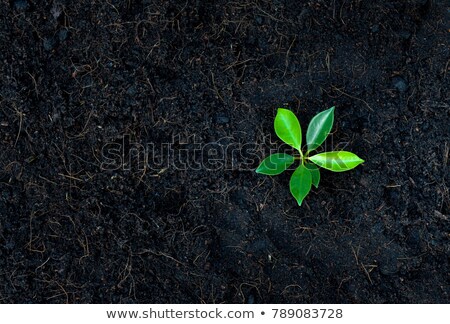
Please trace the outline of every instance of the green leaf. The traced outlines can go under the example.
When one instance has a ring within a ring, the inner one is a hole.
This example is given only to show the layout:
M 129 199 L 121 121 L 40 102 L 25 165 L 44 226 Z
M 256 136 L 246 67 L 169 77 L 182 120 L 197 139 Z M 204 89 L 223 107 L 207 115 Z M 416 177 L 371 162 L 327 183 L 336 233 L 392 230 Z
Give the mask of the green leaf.
M 326 169 L 336 172 L 341 172 L 349 170 L 354 168 L 360 164 L 365 162 L 355 154 L 350 152 L 344 151 L 334 151 L 332 152 L 328 152 L 322 153 L 309 157 L 309 161 L 310 160 L 319 166 Z
M 305 164 L 306 168 L 311 172 L 312 178 L 312 183 L 317 189 L 320 181 L 320 171 L 318 167 L 314 164 L 312 163 L 309 163 Z
M 282 153 L 277 153 L 271 155 L 264 159 L 256 170 L 257 173 L 269 175 L 277 175 L 281 173 L 286 170 L 289 166 L 293 164 L 294 160 L 294 157 L 288 154 Z
M 325 140 L 329 134 L 333 125 L 334 119 L 334 111 L 335 107 L 331 107 L 331 108 L 320 113 L 313 117 L 308 127 L 306 136 L 308 151 L 312 151 L 318 148 Z
M 295 171 L 292 175 L 290 181 L 290 191 L 293 196 L 296 200 L 299 206 L 301 205 L 303 200 L 309 192 L 311 188 L 312 181 L 312 177 L 311 173 L 304 165 L 300 165 Z
M 284 142 L 300 151 L 302 142 L 302 136 L 300 124 L 297 118 L 293 112 L 289 110 L 281 108 L 278 108 L 277 114 L 275 118 L 274 125 L 275 131 L 278 137 Z

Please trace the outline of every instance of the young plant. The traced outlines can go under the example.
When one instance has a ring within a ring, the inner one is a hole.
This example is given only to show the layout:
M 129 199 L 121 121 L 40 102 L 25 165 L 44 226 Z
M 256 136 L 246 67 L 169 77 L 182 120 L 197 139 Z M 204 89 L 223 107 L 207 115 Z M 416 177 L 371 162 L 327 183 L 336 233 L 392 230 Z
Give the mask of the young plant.
M 349 171 L 365 161 L 355 154 L 347 151 L 334 151 L 321 153 L 310 156 L 310 153 L 314 151 L 321 146 L 329 134 L 332 128 L 334 119 L 334 107 L 333 107 L 314 116 L 308 127 L 306 135 L 307 149 L 305 153 L 302 152 L 302 133 L 300 124 L 294 113 L 287 109 L 279 108 L 274 122 L 274 126 L 276 134 L 282 141 L 296 149 L 299 153 L 299 156 L 294 156 L 284 153 L 275 153 L 264 159 L 256 170 L 257 173 L 269 175 L 276 175 L 280 174 L 292 165 L 296 160 L 300 160 L 301 164 L 296 169 L 292 175 L 290 181 L 290 192 L 296 200 L 299 206 L 310 191 L 313 184 L 317 189 L 320 181 L 320 172 L 318 166 L 331 171 L 338 172 Z

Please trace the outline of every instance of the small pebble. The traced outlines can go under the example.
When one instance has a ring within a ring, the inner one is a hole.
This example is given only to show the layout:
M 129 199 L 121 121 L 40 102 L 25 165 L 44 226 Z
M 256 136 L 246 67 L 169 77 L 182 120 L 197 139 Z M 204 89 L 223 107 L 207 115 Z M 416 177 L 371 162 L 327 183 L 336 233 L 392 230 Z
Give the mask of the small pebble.
M 410 32 L 406 30 L 401 30 L 398 34 L 399 36 L 405 40 L 408 40 L 411 36 L 412 35 L 411 32 Z
M 221 124 L 225 124 L 229 123 L 230 120 L 229 117 L 222 113 L 223 114 L 218 114 L 216 117 L 216 123 Z
M 132 96 L 136 95 L 137 91 L 136 87 L 137 86 L 134 85 L 130 86 L 127 90 L 127 94 L 131 96 Z
M 56 44 L 55 39 L 51 37 L 49 38 L 45 38 L 43 42 L 44 49 L 47 51 L 51 51 L 54 47 Z
M 392 81 L 393 86 L 399 91 L 401 92 L 405 92 L 407 90 L 408 86 L 405 80 L 401 77 L 394 77 Z
M 28 8 L 28 4 L 27 0 L 17 0 L 15 1 L 14 2 L 14 8 L 18 10 L 24 11 L 25 10 Z
M 249 295 L 247 303 L 250 304 L 254 304 L 255 302 L 255 297 L 253 295 Z
M 59 40 L 60 42 L 64 42 L 67 38 L 68 34 L 68 30 L 66 29 L 61 29 L 58 34 Z

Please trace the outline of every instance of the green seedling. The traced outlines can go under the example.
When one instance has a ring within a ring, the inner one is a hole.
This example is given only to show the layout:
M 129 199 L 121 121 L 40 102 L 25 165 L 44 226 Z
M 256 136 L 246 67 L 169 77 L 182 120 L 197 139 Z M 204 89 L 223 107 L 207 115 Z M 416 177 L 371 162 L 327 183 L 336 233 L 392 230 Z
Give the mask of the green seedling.
M 312 188 L 313 184 L 317 189 L 320 181 L 320 171 L 318 166 L 334 172 L 341 172 L 353 169 L 364 161 L 355 154 L 347 151 L 334 151 L 321 153 L 310 156 L 310 153 L 319 148 L 328 136 L 332 128 L 334 120 L 334 107 L 333 107 L 314 116 L 308 127 L 306 135 L 307 148 L 304 154 L 302 150 L 302 133 L 300 124 L 294 113 L 287 109 L 279 108 L 274 123 L 275 131 L 278 137 L 284 142 L 297 150 L 300 156 L 294 156 L 284 153 L 279 153 L 273 154 L 264 159 L 256 170 L 257 173 L 274 176 L 280 174 L 291 166 L 296 160 L 300 160 L 301 164 L 296 169 L 292 175 L 290 181 L 290 192 L 296 200 L 299 207 Z

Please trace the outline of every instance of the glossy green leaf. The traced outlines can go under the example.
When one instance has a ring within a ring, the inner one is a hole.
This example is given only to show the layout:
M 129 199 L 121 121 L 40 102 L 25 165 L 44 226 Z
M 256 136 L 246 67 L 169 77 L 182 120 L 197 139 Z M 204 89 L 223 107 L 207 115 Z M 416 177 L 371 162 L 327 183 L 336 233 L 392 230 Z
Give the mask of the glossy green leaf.
M 287 109 L 279 108 L 277 114 L 275 118 L 274 125 L 275 131 L 278 137 L 284 142 L 300 151 L 302 142 L 302 136 L 300 124 L 297 118 L 293 112 Z
M 307 195 L 311 189 L 312 181 L 312 176 L 310 171 L 304 165 L 300 165 L 295 171 L 292 175 L 290 181 L 290 191 L 293 196 L 296 200 L 299 206 L 302 204 L 303 200 Z
M 350 152 L 344 151 L 334 151 L 332 152 L 328 152 L 322 153 L 309 157 L 309 161 L 310 160 L 319 166 L 326 169 L 336 172 L 341 172 L 349 170 L 354 168 L 360 164 L 365 162 L 355 154 Z
M 269 175 L 277 175 L 281 173 L 291 166 L 295 160 L 294 157 L 288 154 L 282 153 L 277 153 L 271 155 L 264 159 L 256 170 L 257 173 Z
M 310 123 L 308 127 L 306 136 L 308 151 L 312 151 L 318 148 L 325 140 L 329 134 L 332 128 L 334 120 L 334 112 L 335 106 L 329 109 L 321 112 L 315 116 L 313 118 Z
M 305 164 L 306 168 L 311 172 L 312 179 L 312 183 L 317 189 L 320 181 L 320 172 L 319 168 L 314 164 L 312 163 L 309 163 Z

